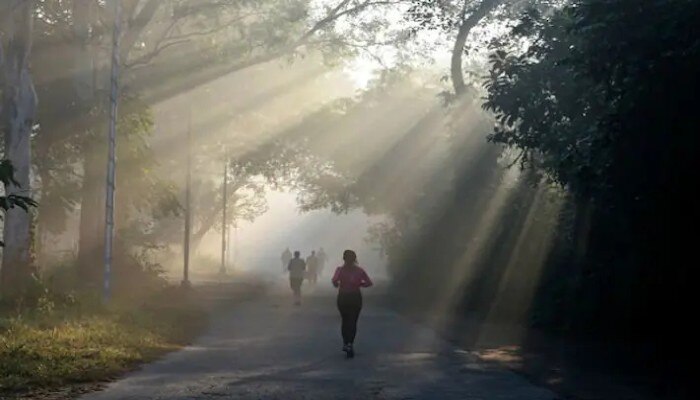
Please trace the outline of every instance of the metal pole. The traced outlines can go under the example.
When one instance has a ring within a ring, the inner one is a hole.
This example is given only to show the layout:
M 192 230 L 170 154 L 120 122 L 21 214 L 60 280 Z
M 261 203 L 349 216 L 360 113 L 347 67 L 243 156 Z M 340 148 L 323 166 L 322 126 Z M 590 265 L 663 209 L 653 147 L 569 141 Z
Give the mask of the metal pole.
M 114 225 L 114 201 L 116 170 L 116 129 L 118 113 L 119 87 L 119 66 L 120 62 L 119 55 L 121 28 L 121 0 L 113 0 L 114 6 L 114 22 L 112 42 L 111 73 L 110 82 L 111 80 L 108 136 L 108 155 L 106 185 L 105 245 L 104 254 L 104 278 L 103 297 L 105 302 L 109 301 L 111 293 L 111 278 Z
M 234 230 L 233 259 L 233 263 L 234 267 L 238 265 L 239 246 L 238 245 L 238 229 L 237 220 L 235 220 L 234 223 Z
M 220 274 L 226 274 L 226 244 L 227 214 L 227 175 L 228 163 L 225 159 L 224 165 L 223 186 L 223 190 L 222 225 L 222 231 L 221 254 L 221 261 Z
M 191 141 L 192 132 L 191 115 L 191 111 L 190 109 L 188 120 L 187 141 L 186 179 L 185 200 L 185 231 L 183 255 L 184 255 L 184 268 L 182 286 L 189 286 L 189 272 L 190 250 L 191 211 Z
M 232 228 L 230 224 L 227 229 L 227 252 L 226 254 L 227 266 L 233 265 L 233 257 L 232 257 L 234 250 L 232 243 Z

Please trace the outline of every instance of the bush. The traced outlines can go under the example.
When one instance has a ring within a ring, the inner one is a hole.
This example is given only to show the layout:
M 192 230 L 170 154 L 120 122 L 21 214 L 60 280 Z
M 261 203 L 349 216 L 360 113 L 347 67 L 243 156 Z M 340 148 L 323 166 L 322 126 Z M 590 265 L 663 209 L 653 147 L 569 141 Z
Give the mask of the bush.
M 206 314 L 188 290 L 167 287 L 137 301 L 116 301 L 113 305 L 104 306 L 98 301 L 88 308 L 85 304 L 89 297 L 77 298 L 72 302 L 57 302 L 58 297 L 52 297 L 49 291 L 38 299 L 35 307 L 0 317 L 0 395 L 62 386 L 108 379 L 185 344 L 204 328 L 206 321 Z

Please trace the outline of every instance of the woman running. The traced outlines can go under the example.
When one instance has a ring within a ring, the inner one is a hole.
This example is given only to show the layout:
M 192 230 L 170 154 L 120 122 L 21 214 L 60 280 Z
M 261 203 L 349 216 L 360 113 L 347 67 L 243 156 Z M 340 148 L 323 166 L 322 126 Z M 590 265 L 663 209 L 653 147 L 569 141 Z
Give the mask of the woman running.
M 344 265 L 337 268 L 333 277 L 332 282 L 335 287 L 339 289 L 337 300 L 337 306 L 341 315 L 342 320 L 341 331 L 344 344 L 343 349 L 349 359 L 354 356 L 353 343 L 356 335 L 357 323 L 362 307 L 362 297 L 360 288 L 373 286 L 373 284 L 366 272 L 357 264 L 357 257 L 355 252 L 351 250 L 345 250 L 343 254 Z

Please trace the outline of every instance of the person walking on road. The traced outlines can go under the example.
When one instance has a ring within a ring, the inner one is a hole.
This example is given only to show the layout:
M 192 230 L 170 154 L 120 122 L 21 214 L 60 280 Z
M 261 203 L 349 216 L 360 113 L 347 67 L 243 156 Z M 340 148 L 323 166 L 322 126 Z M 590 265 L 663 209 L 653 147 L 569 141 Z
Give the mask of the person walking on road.
M 358 265 L 356 252 L 350 250 L 345 250 L 343 254 L 344 265 L 336 268 L 332 281 L 333 286 L 338 288 L 337 305 L 342 321 L 341 328 L 341 332 L 344 345 L 342 350 L 345 352 L 348 358 L 354 357 L 354 342 L 357 330 L 357 323 L 362 307 L 362 299 L 361 288 L 366 288 L 373 285 L 371 280 L 363 268 Z
M 301 287 L 305 276 L 306 270 L 306 264 L 303 259 L 301 259 L 299 251 L 294 251 L 294 257 L 289 262 L 287 268 L 289 272 L 290 285 L 293 292 L 294 298 L 294 302 L 297 306 L 301 304 Z
M 309 282 L 315 285 L 317 281 L 318 273 L 318 259 L 314 250 L 311 254 L 308 258 L 307 256 L 306 262 L 308 278 Z
M 292 254 L 288 246 L 283 252 L 281 255 L 282 269 L 283 272 L 287 272 L 287 269 L 289 265 L 289 263 L 292 259 Z
M 317 254 L 318 264 L 318 277 L 322 276 L 327 260 L 327 255 L 324 250 L 322 246 Z

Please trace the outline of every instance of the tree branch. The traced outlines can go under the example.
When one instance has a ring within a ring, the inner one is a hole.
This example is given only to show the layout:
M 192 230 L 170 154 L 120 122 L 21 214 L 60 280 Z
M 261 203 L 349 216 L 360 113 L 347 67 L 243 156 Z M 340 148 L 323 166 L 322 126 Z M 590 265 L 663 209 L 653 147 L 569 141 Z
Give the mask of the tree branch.
M 120 53 L 120 59 L 122 64 L 126 63 L 132 49 L 149 23 L 153 18 L 155 14 L 163 3 L 163 0 L 149 0 L 141 9 L 136 16 L 131 15 L 128 21 L 128 28 L 122 40 L 122 45 Z
M 296 41 L 297 44 L 295 48 L 302 45 L 313 35 L 324 28 L 331 23 L 339 19 L 340 17 L 358 12 L 370 7 L 384 5 L 394 5 L 406 2 L 402 0 L 367 1 L 359 4 L 353 7 L 340 11 L 341 8 L 347 5 L 350 1 L 345 0 L 336 7 L 324 18 L 315 23 L 309 30 Z
M 505 0 L 482 0 L 479 6 L 465 20 L 466 14 L 463 14 L 461 23 L 456 37 L 451 59 L 451 75 L 454 91 L 457 96 L 462 95 L 466 90 L 466 86 L 462 69 L 462 59 L 467 38 L 472 29 L 489 13 Z
M 180 44 L 188 43 L 192 38 L 212 35 L 228 28 L 232 25 L 245 19 L 262 14 L 259 12 L 252 12 L 237 17 L 225 22 L 214 28 L 210 29 L 172 36 L 169 36 L 175 26 L 183 17 L 179 17 L 173 20 L 150 52 L 142 55 L 129 63 L 126 59 L 124 64 L 126 69 L 147 65 L 163 51 L 168 48 Z

